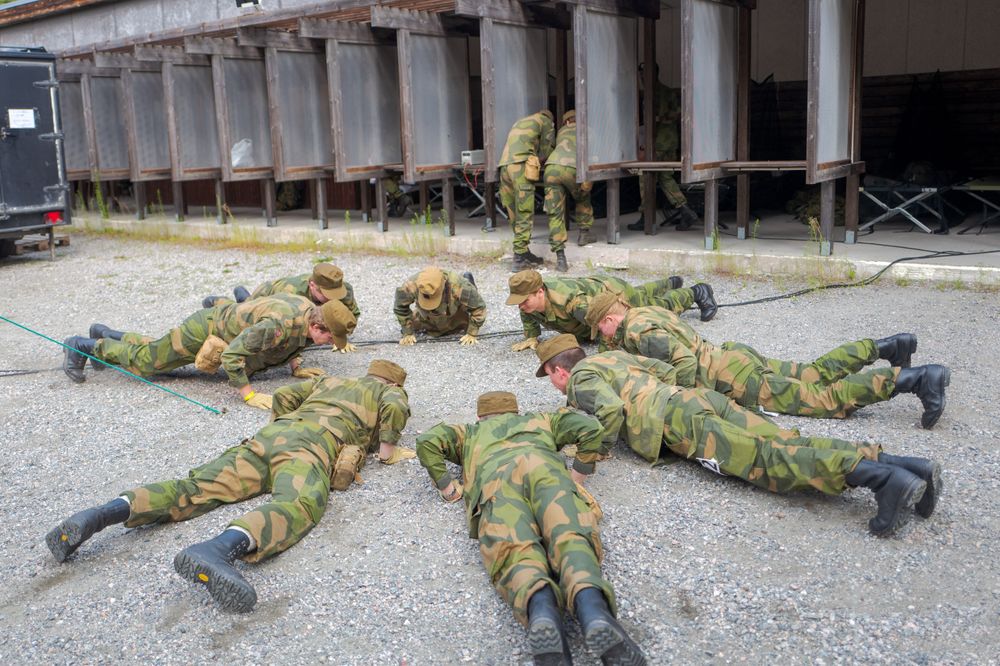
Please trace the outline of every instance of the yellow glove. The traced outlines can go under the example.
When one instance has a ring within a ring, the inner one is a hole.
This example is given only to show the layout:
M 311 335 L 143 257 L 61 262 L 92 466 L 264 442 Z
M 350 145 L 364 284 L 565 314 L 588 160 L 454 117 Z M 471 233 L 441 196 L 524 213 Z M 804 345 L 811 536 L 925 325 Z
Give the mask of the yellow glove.
M 272 407 L 272 395 L 268 394 L 251 391 L 244 399 L 246 404 L 249 406 L 264 410 L 271 411 Z
M 349 342 L 348 341 L 343 348 L 339 349 L 339 353 L 352 353 L 357 351 L 357 347 Z
M 292 372 L 293 377 L 306 379 L 318 377 L 326 375 L 326 372 L 320 368 L 298 366 Z
M 416 457 L 416 452 L 412 449 L 396 446 L 390 457 L 386 459 L 379 458 L 380 462 L 389 465 L 395 464 L 402 461 L 414 458 Z
M 591 191 L 593 186 L 593 182 L 591 181 L 584 181 L 580 186 L 581 191 L 585 192 L 589 192 Z
M 442 491 L 438 491 L 444 501 L 451 503 L 459 501 L 463 495 L 463 488 L 460 482 L 453 480 L 452 482 L 454 490 L 452 495 L 447 495 Z
M 416 339 L 415 335 L 412 334 L 403 336 L 399 341 L 400 346 L 411 346 L 416 343 Z
M 511 348 L 515 353 L 529 349 L 536 349 L 538 345 L 538 337 L 531 337 L 519 342 L 513 344 Z
M 460 344 L 463 346 L 469 346 L 478 344 L 478 340 L 476 336 L 477 335 L 467 334 L 460 337 Z

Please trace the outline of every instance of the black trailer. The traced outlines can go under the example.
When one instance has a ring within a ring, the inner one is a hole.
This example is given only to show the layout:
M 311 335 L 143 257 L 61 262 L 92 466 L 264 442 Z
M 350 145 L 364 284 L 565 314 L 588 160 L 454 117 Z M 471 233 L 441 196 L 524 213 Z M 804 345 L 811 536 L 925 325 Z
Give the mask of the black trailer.
M 71 205 L 65 167 L 62 126 L 59 111 L 58 86 L 55 69 L 55 57 L 42 48 L 0 47 L 0 258 L 13 252 L 16 240 L 28 234 L 44 233 L 49 235 L 49 246 L 54 256 L 54 230 L 56 226 L 69 224 Z

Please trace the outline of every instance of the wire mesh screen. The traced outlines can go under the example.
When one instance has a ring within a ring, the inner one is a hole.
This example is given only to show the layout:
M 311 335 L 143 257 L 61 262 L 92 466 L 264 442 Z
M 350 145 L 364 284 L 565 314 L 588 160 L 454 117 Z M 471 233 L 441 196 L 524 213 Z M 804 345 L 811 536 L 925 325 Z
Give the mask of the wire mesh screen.
M 278 51 L 275 56 L 278 76 L 277 84 L 281 114 L 281 129 L 283 141 L 283 156 L 285 164 L 290 167 L 321 167 L 332 164 L 333 159 L 331 146 L 327 75 L 324 55 L 315 53 L 295 53 Z
M 492 50 L 494 87 L 488 94 L 494 95 L 494 137 L 495 155 L 492 156 L 494 163 L 487 165 L 487 169 L 495 169 L 509 131 L 515 122 L 525 116 L 548 107 L 547 80 L 547 51 L 545 30 L 502 24 L 492 24 Z
M 65 137 L 64 142 L 64 154 L 67 171 L 89 171 L 89 163 L 87 137 L 83 110 L 82 87 L 80 82 L 60 82 L 59 95 L 62 126 Z
M 223 62 L 226 87 L 227 114 L 230 134 L 227 159 L 233 169 L 250 168 L 267 168 L 273 165 L 265 68 L 263 60 L 234 59 L 228 58 Z
M 135 116 L 134 122 L 137 166 L 140 172 L 150 170 L 169 170 L 170 164 L 162 76 L 159 72 L 131 72 L 132 88 L 131 92 Z
M 469 124 L 468 114 L 469 92 L 467 45 L 466 38 L 452 38 L 421 35 L 413 35 L 409 58 L 411 62 L 414 140 L 414 162 L 417 167 L 459 164 L 461 151 L 468 148 Z
M 849 159 L 849 103 L 851 87 L 853 0 L 819 0 L 819 50 L 818 123 L 815 129 L 817 162 L 822 163 Z
M 588 165 L 609 164 L 634 160 L 637 156 L 637 23 L 635 19 L 609 15 L 588 11 L 586 23 L 587 113 L 587 161 Z M 599 86 L 590 84 L 599 81 Z
M 692 30 L 693 48 L 691 54 L 693 69 L 692 155 L 692 165 L 697 165 L 735 159 L 737 71 L 737 41 L 738 11 L 735 7 L 708 0 L 696 0 L 692 7 Z
M 373 45 L 337 43 L 337 55 L 341 90 L 334 92 L 340 96 L 343 145 L 341 153 L 346 169 L 372 167 L 402 163 L 398 64 L 396 47 L 392 45 Z
M 176 130 L 179 146 L 180 166 L 182 170 L 216 168 L 220 168 L 219 141 L 214 100 L 214 90 L 212 72 L 210 67 L 174 65 L 173 70 L 173 77 Z
M 121 93 L 121 79 L 116 77 L 92 77 L 91 82 L 92 115 L 95 128 L 99 171 L 129 169 L 129 162 Z

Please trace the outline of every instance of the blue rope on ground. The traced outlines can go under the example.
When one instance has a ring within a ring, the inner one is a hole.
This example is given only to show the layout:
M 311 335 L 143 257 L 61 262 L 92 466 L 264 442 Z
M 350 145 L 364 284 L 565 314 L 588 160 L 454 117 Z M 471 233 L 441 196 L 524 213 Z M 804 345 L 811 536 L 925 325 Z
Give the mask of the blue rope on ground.
M 71 348 L 61 342 L 29 328 L 4 316 L 0 315 L 0 319 L 19 328 L 81 355 L 86 357 L 92 361 L 100 363 L 121 373 L 196 405 L 215 414 L 221 414 L 221 411 L 212 407 L 208 406 L 179 393 L 150 381 L 112 364 L 107 363 L 88 354 Z

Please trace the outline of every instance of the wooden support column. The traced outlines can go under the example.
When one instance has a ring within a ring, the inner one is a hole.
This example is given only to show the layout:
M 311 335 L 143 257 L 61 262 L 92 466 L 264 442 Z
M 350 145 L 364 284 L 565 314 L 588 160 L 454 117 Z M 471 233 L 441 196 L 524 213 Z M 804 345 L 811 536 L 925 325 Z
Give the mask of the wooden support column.
M 327 184 L 327 178 L 317 178 L 312 183 L 314 198 L 314 220 L 318 221 L 318 229 L 325 230 L 329 228 L 328 215 Z
M 643 18 L 643 50 L 644 54 L 643 81 L 643 109 L 644 131 L 644 160 L 655 161 L 661 156 L 656 155 L 654 145 L 655 140 L 654 103 L 656 80 L 655 33 L 655 19 Z M 657 196 L 656 187 L 656 172 L 645 171 L 641 175 L 644 196 L 641 207 L 644 224 L 644 234 L 653 236 L 658 230 L 656 207 Z
M 184 195 L 183 182 L 181 181 L 174 181 L 172 184 L 174 208 L 175 208 L 175 220 L 178 222 L 183 222 L 187 214 L 187 207 Z
M 419 205 L 420 209 L 418 215 L 420 219 L 426 222 L 424 218 L 427 213 L 430 197 L 428 181 L 422 181 L 419 185 Z
M 486 218 L 484 227 L 488 231 L 494 231 L 496 228 L 496 184 L 492 182 L 486 182 L 484 189 L 484 207 Z
M 830 256 L 832 253 L 832 234 L 834 227 L 836 180 L 831 179 L 822 182 L 821 187 L 820 216 L 820 233 L 821 235 L 819 251 L 821 256 Z
M 134 197 L 136 208 L 136 219 L 140 221 L 146 219 L 146 208 L 147 204 L 146 189 L 146 183 L 141 181 L 133 182 Z
M 752 9 L 742 5 L 739 10 L 738 46 L 737 99 L 737 137 L 736 154 L 739 161 L 749 161 L 749 112 L 751 45 L 751 23 Z M 750 219 L 750 174 L 742 173 L 737 175 L 737 237 L 742 240 L 747 238 Z
M 619 218 L 620 204 L 620 180 L 616 178 L 607 181 L 607 244 L 618 244 L 620 241 L 620 222 Z
M 310 179 L 307 184 L 309 204 L 312 218 L 310 219 L 317 220 L 318 218 L 318 214 L 316 198 L 317 188 L 317 183 L 316 179 Z
M 372 209 L 371 200 L 371 188 L 368 180 L 359 181 L 361 205 L 361 221 L 367 223 L 371 221 L 371 213 Z
M 264 211 L 264 215 L 267 227 L 277 227 L 276 206 L 276 185 L 273 178 L 267 178 L 262 181 Z
M 377 221 L 379 231 L 384 232 L 388 231 L 388 216 L 385 190 L 382 178 L 377 178 L 375 186 L 375 204 L 377 212 Z
M 738 239 L 743 240 L 747 239 L 749 225 L 750 197 L 750 175 L 746 173 L 740 173 L 737 177 L 737 235 Z
M 719 181 L 715 179 L 705 181 L 704 200 L 704 224 L 705 246 L 705 250 L 714 250 L 716 237 L 718 230 L 718 211 Z
M 567 31 L 560 29 L 555 29 L 556 69 L 556 116 L 557 122 L 561 122 L 562 117 L 566 111 L 567 99 L 567 67 L 568 63 L 567 56 Z
M 455 205 L 453 184 L 450 176 L 441 180 L 443 214 L 446 216 L 447 224 L 445 231 L 446 235 L 450 237 L 455 236 Z
M 226 224 L 228 220 L 226 213 L 225 188 L 224 183 L 221 178 L 216 178 L 214 182 L 215 206 L 216 210 L 216 220 L 217 224 Z
M 860 175 L 852 173 L 846 177 L 845 206 L 845 243 L 852 244 L 857 243 L 857 236 L 859 220 Z

